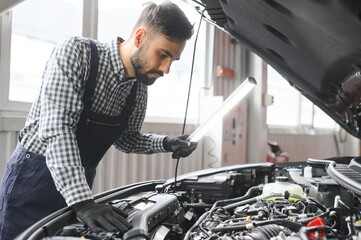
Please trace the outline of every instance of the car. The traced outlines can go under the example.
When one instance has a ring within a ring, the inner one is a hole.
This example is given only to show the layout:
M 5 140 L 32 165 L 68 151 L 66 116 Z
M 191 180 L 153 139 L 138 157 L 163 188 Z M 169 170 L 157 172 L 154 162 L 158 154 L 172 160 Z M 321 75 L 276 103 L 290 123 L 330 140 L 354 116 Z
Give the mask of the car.
M 105 239 L 195 239 L 199 240 L 208 239 L 246 239 L 361 239 L 361 158 L 345 156 L 325 159 L 309 159 L 303 162 L 263 163 L 236 165 L 202 170 L 185 174 L 168 180 L 158 180 L 141 182 L 114 189 L 95 196 L 96 202 L 112 205 L 126 212 L 133 228 L 123 235 L 116 232 L 92 232 L 83 224 L 77 220 L 71 208 L 64 208 L 38 222 L 17 237 L 18 240 L 31 239 Z M 357 138 L 361 138 L 361 2 L 356 0 L 299 0 L 194 0 L 188 2 L 203 14 L 205 19 L 228 33 L 235 39 L 257 54 L 281 74 L 294 87 L 325 112 L 349 133 Z
M 305 162 L 279 163 L 263 163 L 236 165 L 202 170 L 182 175 L 175 179 L 142 182 L 115 189 L 99 194 L 95 198 L 98 203 L 108 204 L 121 209 L 127 213 L 133 228 L 123 235 L 116 232 L 92 232 L 83 224 L 77 220 L 72 208 L 65 208 L 43 219 L 22 233 L 17 239 L 52 239 L 56 240 L 86 239 L 198 239 L 323 239 L 359 239 L 360 223 L 360 211 L 359 207 L 361 192 L 361 165 L 359 159 L 341 159 L 318 160 L 312 159 Z

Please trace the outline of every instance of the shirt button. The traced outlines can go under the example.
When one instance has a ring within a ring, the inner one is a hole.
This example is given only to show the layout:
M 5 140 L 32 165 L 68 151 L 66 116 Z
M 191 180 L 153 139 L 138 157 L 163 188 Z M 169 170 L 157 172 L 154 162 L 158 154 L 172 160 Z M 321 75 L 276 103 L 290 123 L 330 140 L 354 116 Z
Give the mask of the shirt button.
M 25 156 L 26 158 L 30 158 L 31 157 L 29 153 L 28 152 Z
M 118 73 L 118 69 L 116 68 L 114 68 L 113 71 L 114 73 Z

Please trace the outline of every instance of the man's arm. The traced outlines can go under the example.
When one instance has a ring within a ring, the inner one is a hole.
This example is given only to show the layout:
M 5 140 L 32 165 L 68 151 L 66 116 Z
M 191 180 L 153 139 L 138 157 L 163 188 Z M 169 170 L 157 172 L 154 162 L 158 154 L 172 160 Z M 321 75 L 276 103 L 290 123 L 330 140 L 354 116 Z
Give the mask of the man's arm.
M 39 123 L 39 138 L 47 145 L 46 158 L 47 164 L 54 180 L 56 186 L 65 199 L 68 205 L 71 205 L 88 199 L 92 199 L 91 191 L 86 181 L 84 170 L 81 164 L 80 156 L 75 134 L 76 126 L 83 108 L 82 98 L 84 90 L 84 80 L 86 73 L 86 66 L 89 66 L 89 56 L 86 51 L 85 43 L 74 38 L 69 38 L 57 46 L 54 50 L 48 62 L 43 77 L 43 83 L 41 91 L 41 109 Z
M 189 135 L 184 135 L 172 138 L 165 135 L 148 134 L 144 134 L 140 131 L 142 127 L 145 115 L 147 103 L 146 86 L 142 86 L 144 91 L 139 91 L 142 93 L 135 105 L 135 110 L 129 120 L 128 126 L 126 130 L 120 138 L 115 142 L 114 146 L 118 149 L 124 152 L 128 153 L 132 153 L 149 154 L 163 152 L 173 152 L 172 158 L 186 157 L 192 153 L 196 149 L 197 145 L 196 143 L 190 143 L 187 139 Z
M 145 116 L 147 104 L 147 86 L 139 83 L 138 88 L 137 95 L 133 112 L 129 118 L 128 125 L 121 137 L 115 141 L 114 146 L 118 149 L 126 153 L 133 153 L 150 154 L 160 152 L 167 152 L 163 147 L 163 139 L 167 136 L 150 134 L 144 134 L 140 132 L 142 128 Z

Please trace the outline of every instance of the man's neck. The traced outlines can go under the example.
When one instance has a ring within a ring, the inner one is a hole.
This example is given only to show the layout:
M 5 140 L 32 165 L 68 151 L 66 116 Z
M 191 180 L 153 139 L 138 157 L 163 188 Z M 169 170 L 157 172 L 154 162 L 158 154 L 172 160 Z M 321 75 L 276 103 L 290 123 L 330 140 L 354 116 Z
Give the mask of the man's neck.
M 118 51 L 124 68 L 125 78 L 134 77 L 134 71 L 131 62 L 131 47 L 129 42 L 127 41 L 123 41 L 125 42 L 119 43 L 118 47 Z

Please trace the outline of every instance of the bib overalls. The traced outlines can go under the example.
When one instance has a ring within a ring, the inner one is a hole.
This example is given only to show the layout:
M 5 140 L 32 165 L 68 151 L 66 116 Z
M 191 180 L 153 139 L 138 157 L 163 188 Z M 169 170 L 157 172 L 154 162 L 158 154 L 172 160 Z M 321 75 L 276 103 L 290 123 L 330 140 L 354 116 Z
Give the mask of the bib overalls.
M 39 154 L 27 151 L 19 142 L 12 155 L 7 163 L 0 190 L 0 239 L 5 240 L 13 239 L 24 230 L 39 220 L 66 206 L 66 202 L 62 196 L 57 190 L 46 164 L 45 157 Z M 105 153 L 115 141 L 124 131 L 128 124 L 129 118 L 133 111 L 138 82 L 134 82 L 129 95 L 126 100 L 126 105 L 122 112 L 119 116 L 111 116 L 99 114 L 91 111 L 91 99 L 95 91 L 97 73 L 99 57 L 95 43 L 90 40 L 91 54 L 91 65 L 89 77 L 87 81 L 83 99 L 84 107 L 77 125 L 76 136 L 82 164 L 85 169 L 86 177 L 89 186 L 92 187 L 96 172 L 96 168 Z

